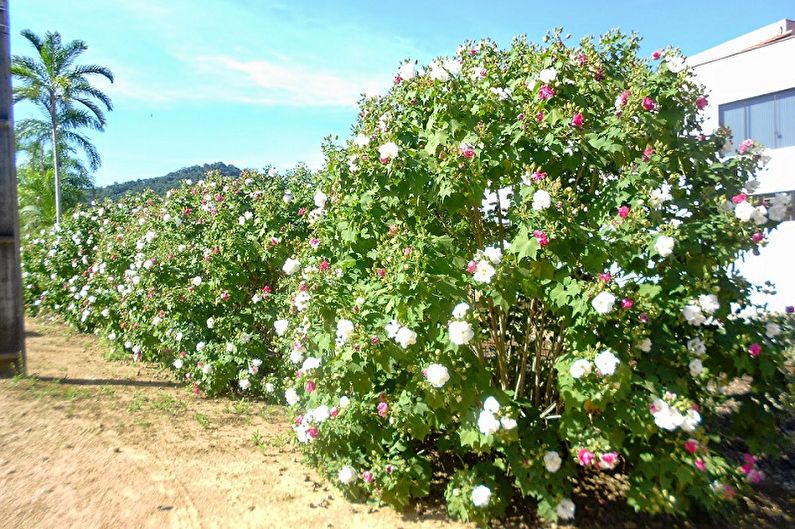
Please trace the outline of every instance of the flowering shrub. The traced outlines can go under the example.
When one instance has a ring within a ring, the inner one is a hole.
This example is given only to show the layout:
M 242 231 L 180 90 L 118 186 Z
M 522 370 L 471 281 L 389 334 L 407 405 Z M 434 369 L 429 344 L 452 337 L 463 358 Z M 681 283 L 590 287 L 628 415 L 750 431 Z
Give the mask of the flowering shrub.
M 327 171 L 317 181 L 316 224 L 283 266 L 282 313 L 274 328 L 286 363 L 296 370 L 284 398 L 295 411 L 294 431 L 308 458 L 353 498 L 375 498 L 398 507 L 429 492 L 432 482 L 442 481 L 451 514 L 481 522 L 500 515 L 515 494 L 535 498 L 542 517 L 568 519 L 576 515 L 571 482 L 586 473 L 620 470 L 630 477 L 628 500 L 639 511 L 684 513 L 693 502 L 715 509 L 759 477 L 753 464 L 724 457 L 718 450 L 717 420 L 724 415 L 754 454 L 773 450 L 776 438 L 774 412 L 782 408 L 789 378 L 783 366 L 792 337 L 792 317 L 766 322 L 748 300 L 753 288 L 730 267 L 739 254 L 761 244 L 780 219 L 776 205 L 753 200 L 754 174 L 762 163 L 757 144 L 745 144 L 734 157 L 721 158 L 727 134 L 703 135 L 698 111 L 707 103 L 675 49 L 659 50 L 651 60 L 637 58 L 638 38 L 613 33 L 569 47 L 554 33 L 539 47 L 519 38 L 505 51 L 488 41 L 464 44 L 453 57 L 439 58 L 426 67 L 403 63 L 388 95 L 363 101 L 352 139 L 341 147 L 326 145 Z
M 229 391 L 272 392 L 284 375 L 271 347 L 276 307 L 272 301 L 279 287 L 282 261 L 293 252 L 296 241 L 307 239 L 310 174 L 301 167 L 284 177 L 246 172 L 235 181 L 210 173 L 205 180 L 171 191 L 164 200 L 149 194 L 78 210 L 59 227 L 28 242 L 23 251 L 27 302 L 32 311 L 45 307 L 59 313 L 81 330 L 102 333 L 116 348 L 129 352 L 135 360 L 159 360 L 173 369 L 199 394 Z

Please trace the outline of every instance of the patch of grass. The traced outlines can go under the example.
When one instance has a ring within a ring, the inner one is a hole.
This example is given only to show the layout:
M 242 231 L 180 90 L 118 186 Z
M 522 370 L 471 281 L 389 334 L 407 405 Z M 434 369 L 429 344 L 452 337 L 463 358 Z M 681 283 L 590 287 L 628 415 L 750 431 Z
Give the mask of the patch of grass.
M 209 429 L 210 427 L 210 423 L 208 418 L 207 415 L 201 413 L 197 413 L 194 415 L 194 419 L 198 422 L 201 427 L 205 429 Z
M 103 351 L 103 357 L 105 361 L 122 361 L 130 359 L 130 354 L 122 350 L 112 346 L 111 344 L 107 344 Z
M 290 439 L 288 435 L 282 433 L 275 435 L 269 439 L 267 443 L 270 447 L 278 449 L 284 448 L 289 443 Z
M 179 398 L 166 394 L 160 394 L 157 398 L 151 405 L 151 408 L 166 412 L 171 415 L 178 415 L 184 412 L 187 408 L 187 404 Z
M 115 397 L 115 390 L 109 385 L 101 385 L 99 388 L 99 393 L 101 396 L 114 397 Z
M 237 401 L 232 405 L 232 409 L 236 414 L 241 415 L 248 415 L 250 412 L 251 406 L 250 402 L 244 399 L 240 399 L 242 400 Z
M 258 448 L 263 449 L 265 445 L 264 438 L 259 430 L 255 430 L 252 434 L 250 441 L 251 441 L 252 445 Z
M 128 406 L 128 411 L 132 413 L 141 411 L 144 409 L 144 405 L 148 400 L 146 396 L 140 391 L 136 391 L 133 395 L 132 400 Z

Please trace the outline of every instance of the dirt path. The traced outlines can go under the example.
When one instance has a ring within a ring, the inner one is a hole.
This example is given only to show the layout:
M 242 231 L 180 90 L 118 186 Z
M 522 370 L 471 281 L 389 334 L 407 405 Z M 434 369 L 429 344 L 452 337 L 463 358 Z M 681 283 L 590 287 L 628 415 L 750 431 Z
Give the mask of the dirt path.
M 62 326 L 35 320 L 28 322 L 28 362 L 30 379 L 0 380 L 0 528 L 82 528 L 401 528 L 466 527 L 449 521 L 441 513 L 401 514 L 389 509 L 349 503 L 311 470 L 300 464 L 300 456 L 287 441 L 284 409 L 259 403 L 196 399 L 152 366 L 104 360 L 102 349 L 94 338 L 77 334 Z

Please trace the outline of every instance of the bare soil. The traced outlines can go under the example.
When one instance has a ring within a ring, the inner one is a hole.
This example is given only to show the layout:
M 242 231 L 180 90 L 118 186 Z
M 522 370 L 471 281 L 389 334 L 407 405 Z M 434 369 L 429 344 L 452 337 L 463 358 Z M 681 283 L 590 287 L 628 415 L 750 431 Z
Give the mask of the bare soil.
M 255 401 L 197 398 L 157 366 L 106 358 L 106 351 L 95 337 L 81 335 L 57 323 L 36 319 L 27 321 L 28 377 L 0 380 L 0 529 L 105 528 L 302 528 L 321 529 L 350 528 L 473 528 L 448 519 L 441 503 L 432 499 L 404 513 L 372 505 L 350 503 L 311 469 L 301 464 L 301 455 L 290 442 L 288 418 L 284 408 Z M 775 479 L 769 479 L 756 499 L 719 520 L 696 516 L 688 520 L 641 516 L 631 511 L 621 499 L 625 485 L 619 477 L 601 475 L 597 481 L 585 481 L 576 490 L 577 524 L 578 529 L 724 529 L 795 529 L 795 478 L 789 475 L 795 460 L 795 449 L 764 470 Z M 515 506 L 508 517 L 494 526 L 512 529 L 539 527 L 530 504 Z

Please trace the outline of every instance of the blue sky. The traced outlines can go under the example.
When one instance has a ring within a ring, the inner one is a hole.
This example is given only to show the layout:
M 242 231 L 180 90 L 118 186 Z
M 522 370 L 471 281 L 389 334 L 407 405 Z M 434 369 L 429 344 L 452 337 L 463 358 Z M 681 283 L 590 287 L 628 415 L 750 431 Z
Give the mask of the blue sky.
M 11 0 L 12 53 L 30 55 L 33 49 L 18 34 L 25 27 L 41 34 L 48 30 L 59 30 L 65 40 L 84 39 L 89 47 L 82 61 L 106 65 L 117 76 L 114 85 L 98 84 L 115 101 L 106 132 L 91 134 L 104 162 L 95 176 L 97 185 L 156 176 L 193 164 L 221 161 L 252 169 L 271 164 L 284 169 L 302 160 L 315 167 L 322 163 L 320 144 L 328 134 L 347 136 L 357 114 L 356 101 L 360 92 L 377 93 L 387 90 L 401 60 L 411 57 L 426 63 L 435 56 L 452 53 L 462 40 L 489 37 L 506 46 L 514 35 L 524 33 L 537 42 L 550 27 L 562 26 L 576 37 L 599 34 L 616 27 L 643 35 L 645 53 L 672 43 L 690 55 L 776 20 L 795 17 L 793 0 L 769 0 L 764 2 L 651 0 L 621 1 L 407 1 L 372 1 L 158 0 Z M 16 119 L 31 115 L 31 108 L 17 104 Z

